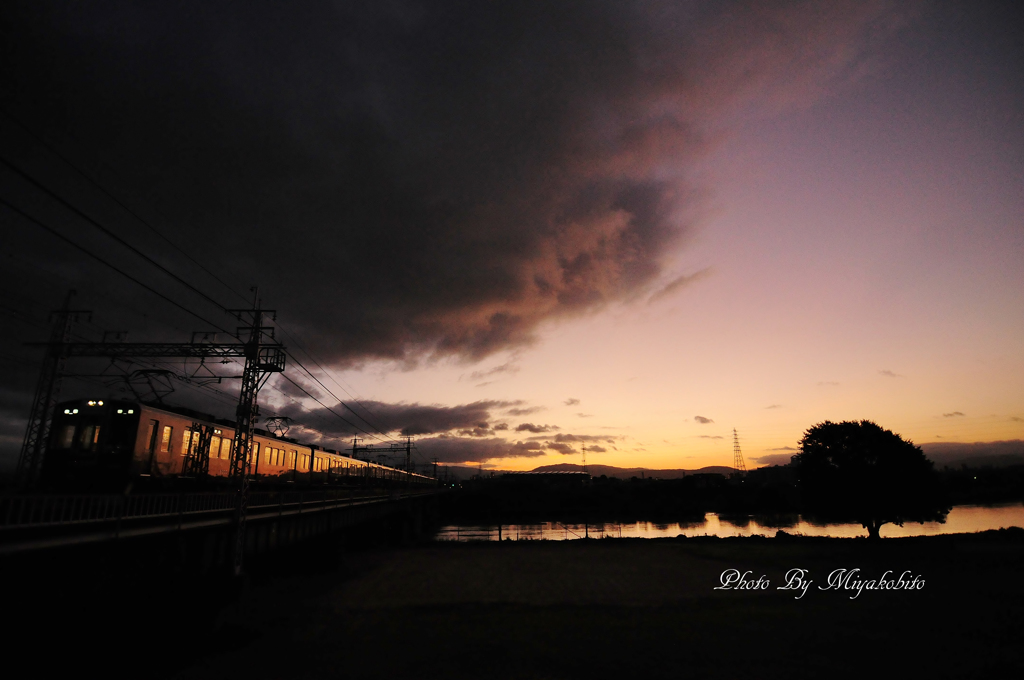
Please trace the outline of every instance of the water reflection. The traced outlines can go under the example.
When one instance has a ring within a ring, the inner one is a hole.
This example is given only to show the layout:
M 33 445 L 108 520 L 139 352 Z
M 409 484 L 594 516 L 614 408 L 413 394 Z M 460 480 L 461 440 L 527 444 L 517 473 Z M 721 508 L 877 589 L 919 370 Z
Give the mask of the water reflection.
M 810 536 L 865 537 L 867 532 L 862 526 L 853 524 L 819 524 L 796 515 L 720 515 L 708 512 L 702 521 L 687 521 L 670 524 L 643 522 L 575 524 L 555 522 L 486 526 L 470 526 L 454 525 L 442 527 L 434 539 L 441 541 L 495 541 L 500 539 L 517 540 L 570 540 L 587 537 L 650 538 L 684 536 L 774 536 L 780 527 L 790 533 Z M 1024 503 L 1004 506 L 956 506 L 949 514 L 945 523 L 908 523 L 902 527 L 890 524 L 883 525 L 881 537 L 917 536 L 972 532 L 1011 527 L 1024 527 Z

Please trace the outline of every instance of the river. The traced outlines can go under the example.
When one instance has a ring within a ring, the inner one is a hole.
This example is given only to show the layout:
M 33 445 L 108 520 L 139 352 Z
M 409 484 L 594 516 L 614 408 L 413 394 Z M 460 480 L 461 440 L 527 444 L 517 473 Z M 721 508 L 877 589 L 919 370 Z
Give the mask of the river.
M 708 512 L 702 521 L 683 523 L 625 522 L 583 524 L 552 522 L 529 524 L 505 524 L 500 526 L 500 538 L 515 540 L 573 540 L 586 537 L 657 538 L 683 536 L 773 536 L 781 529 L 787 533 L 811 536 L 852 537 L 866 536 L 866 530 L 858 524 L 815 524 L 795 515 L 769 517 L 758 515 L 728 516 Z M 901 527 L 893 524 L 885 524 L 881 529 L 881 537 L 918 536 L 973 532 L 1010 527 L 1024 527 L 1024 503 L 1010 505 L 988 506 L 957 506 L 952 509 L 945 522 L 908 523 Z M 437 541 L 499 541 L 499 527 L 495 525 L 446 525 L 434 535 Z

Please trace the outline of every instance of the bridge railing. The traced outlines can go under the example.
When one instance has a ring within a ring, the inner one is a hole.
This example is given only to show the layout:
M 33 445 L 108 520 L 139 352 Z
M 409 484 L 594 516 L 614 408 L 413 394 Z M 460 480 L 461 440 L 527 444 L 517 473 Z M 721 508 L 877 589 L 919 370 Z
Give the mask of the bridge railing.
M 111 494 L 95 495 L 18 495 L 0 496 L 0 530 L 17 528 L 53 526 L 133 519 L 153 518 L 233 511 L 238 506 L 237 492 L 209 493 L 179 493 L 124 495 Z M 353 496 L 350 491 L 266 491 L 249 494 L 248 510 L 336 503 L 342 501 L 369 500 L 370 497 Z

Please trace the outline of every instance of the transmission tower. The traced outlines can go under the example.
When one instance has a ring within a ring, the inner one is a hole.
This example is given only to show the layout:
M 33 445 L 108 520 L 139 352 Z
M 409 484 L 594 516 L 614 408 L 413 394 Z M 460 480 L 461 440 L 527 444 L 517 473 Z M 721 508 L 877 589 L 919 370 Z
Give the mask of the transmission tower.
M 740 447 L 737 433 L 735 428 L 733 429 L 734 449 L 734 457 L 733 466 L 741 476 L 747 472 L 745 464 Z
M 237 330 L 237 336 L 242 342 L 220 343 L 209 341 L 209 333 L 200 340 L 195 334 L 191 343 L 150 343 L 108 342 L 69 342 L 71 325 L 83 311 L 69 309 L 72 292 L 68 296 L 62 309 L 56 312 L 50 342 L 29 344 L 47 349 L 18 465 L 18 476 L 23 484 L 31 484 L 39 472 L 48 442 L 52 413 L 59 398 L 61 379 L 65 374 L 66 359 L 78 357 L 104 357 L 116 360 L 147 358 L 246 358 L 236 415 L 237 423 L 229 477 L 237 482 L 239 491 L 236 517 L 237 537 L 235 555 L 235 571 L 240 574 L 252 455 L 253 428 L 258 416 L 257 395 L 271 373 L 284 371 L 286 355 L 284 347 L 274 340 L 274 328 L 263 325 L 265 317 L 276 318 L 274 310 L 261 310 L 257 296 L 252 309 L 227 310 L 247 325 Z M 194 426 L 195 443 L 186 454 L 183 470 L 186 474 L 199 477 L 207 475 L 210 437 Z
M 67 356 L 61 349 L 70 339 L 72 326 L 78 319 L 78 314 L 92 314 L 86 310 L 70 310 L 70 302 L 76 291 L 70 289 L 61 309 L 51 313 L 52 331 L 37 384 L 25 436 L 18 461 L 16 473 L 19 486 L 29 486 L 34 483 L 40 471 L 43 457 L 49 442 L 52 416 L 60 395 L 62 378 L 64 373 Z
M 245 363 L 236 416 L 236 430 L 229 471 L 229 478 L 236 480 L 238 485 L 238 502 L 236 514 L 236 538 L 234 560 L 234 571 L 236 576 L 241 574 L 245 540 L 245 527 L 252 460 L 253 429 L 258 417 L 258 392 L 272 373 L 284 371 L 285 365 L 285 353 L 283 347 L 274 341 L 274 328 L 263 325 L 265 314 L 276 320 L 276 311 L 260 309 L 258 290 L 254 290 L 254 304 L 252 309 L 228 310 L 241 321 L 248 322 L 247 328 L 238 329 L 239 339 L 247 332 L 248 338 L 244 346 Z

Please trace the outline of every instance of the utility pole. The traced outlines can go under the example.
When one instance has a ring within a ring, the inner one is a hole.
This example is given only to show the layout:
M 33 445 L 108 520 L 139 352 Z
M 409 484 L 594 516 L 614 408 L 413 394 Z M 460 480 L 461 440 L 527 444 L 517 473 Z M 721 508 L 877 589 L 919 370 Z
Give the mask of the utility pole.
M 67 357 L 62 350 L 70 339 L 72 326 L 78 319 L 79 314 L 92 314 L 86 310 L 71 310 L 70 306 L 75 290 L 69 290 L 61 309 L 51 313 L 52 330 L 35 392 L 25 436 L 17 464 L 16 476 L 19 486 L 28 487 L 34 484 L 40 472 L 44 455 L 49 443 L 53 412 L 59 399 Z

